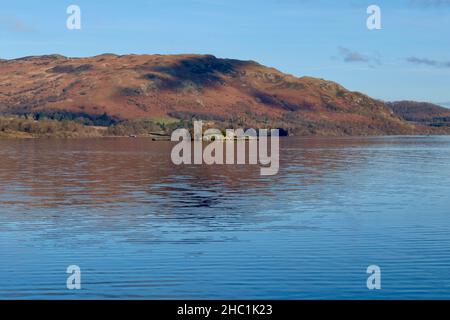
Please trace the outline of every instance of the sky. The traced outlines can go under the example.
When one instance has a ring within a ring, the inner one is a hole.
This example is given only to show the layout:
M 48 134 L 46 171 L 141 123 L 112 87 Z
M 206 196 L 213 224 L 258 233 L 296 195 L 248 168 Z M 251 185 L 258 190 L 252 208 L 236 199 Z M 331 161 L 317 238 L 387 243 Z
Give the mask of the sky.
M 450 0 L 238 0 L 95 0 L 41 0 L 14 0 L 0 5 L 0 59 L 11 59 L 30 55 L 59 54 L 74 57 L 92 56 L 104 53 L 129 54 L 171 54 L 188 53 L 211 54 L 221 58 L 252 60 L 296 76 L 312 76 L 338 82 L 350 90 L 362 92 L 381 100 L 418 100 L 450 105 Z M 78 5 L 81 10 L 81 30 L 70 30 L 65 26 L 69 15 L 66 11 L 69 5 Z M 367 9 L 369 5 L 378 5 L 381 10 L 381 30 L 368 30 L 366 23 L 368 18 Z

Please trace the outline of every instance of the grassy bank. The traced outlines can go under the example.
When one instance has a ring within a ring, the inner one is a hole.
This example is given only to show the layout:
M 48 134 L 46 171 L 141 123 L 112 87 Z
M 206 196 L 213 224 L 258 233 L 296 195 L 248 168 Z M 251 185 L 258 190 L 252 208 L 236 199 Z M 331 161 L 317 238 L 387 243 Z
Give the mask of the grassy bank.
M 58 113 L 56 117 L 55 114 L 45 116 L 41 114 L 15 115 L 0 115 L 0 138 L 24 139 L 29 138 L 80 138 L 113 137 L 127 137 L 131 136 L 160 138 L 171 134 L 176 128 L 186 128 L 193 131 L 193 119 L 186 120 L 164 119 L 112 120 L 106 116 L 93 117 L 89 118 Z M 412 122 L 406 131 L 399 132 L 379 131 L 366 129 L 368 134 L 362 134 L 364 127 L 358 128 L 356 123 L 344 123 L 340 126 L 332 126 L 326 123 L 322 123 L 316 128 L 303 122 L 298 128 L 289 128 L 289 132 L 297 136 L 343 136 L 386 135 L 421 135 L 450 134 L 450 127 L 442 127 L 426 126 Z M 204 120 L 202 129 L 215 128 L 223 130 L 230 128 L 244 128 L 253 127 L 258 128 L 258 123 L 221 122 Z M 263 127 L 282 128 L 281 123 L 266 123 Z
M 65 120 L 60 121 L 47 119 L 39 120 L 29 119 L 24 117 L 14 116 L 4 116 L 0 118 L 0 138 L 27 138 L 50 137 L 65 138 L 92 137 L 103 136 L 107 128 L 103 127 L 83 125 L 75 121 Z
M 175 122 L 168 126 L 165 122 L 160 123 L 147 119 L 132 121 L 124 121 L 113 123 L 106 125 L 98 125 L 86 124 L 84 120 L 52 119 L 41 117 L 37 120 L 36 117 L 26 116 L 9 115 L 7 116 L 0 116 L 0 138 L 16 138 L 20 139 L 33 138 L 42 138 L 46 137 L 53 138 L 80 138 L 126 136 L 150 136 L 154 134 L 160 135 L 165 134 L 178 125 Z

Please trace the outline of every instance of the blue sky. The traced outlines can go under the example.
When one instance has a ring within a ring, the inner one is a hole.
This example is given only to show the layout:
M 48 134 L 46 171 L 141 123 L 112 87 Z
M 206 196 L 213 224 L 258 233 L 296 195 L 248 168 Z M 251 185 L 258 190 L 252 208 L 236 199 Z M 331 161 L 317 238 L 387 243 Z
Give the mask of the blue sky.
M 450 104 L 450 0 L 392 0 L 388 1 L 342 0 L 338 1 L 312 0 L 132 0 L 125 1 L 87 0 L 46 0 L 42 1 L 17 0 L 0 5 L 0 58 L 7 59 L 31 55 L 58 53 L 69 56 L 89 56 L 105 53 L 149 53 L 171 54 L 180 53 L 207 53 L 222 57 L 253 60 L 297 76 L 307 75 L 335 81 L 352 90 L 361 91 L 379 99 L 390 100 L 410 99 Z M 66 8 L 73 3 L 81 7 L 82 13 L 82 30 L 68 30 L 66 26 Z M 367 7 L 372 4 L 380 5 L 382 15 L 382 30 L 368 30 L 366 26 Z

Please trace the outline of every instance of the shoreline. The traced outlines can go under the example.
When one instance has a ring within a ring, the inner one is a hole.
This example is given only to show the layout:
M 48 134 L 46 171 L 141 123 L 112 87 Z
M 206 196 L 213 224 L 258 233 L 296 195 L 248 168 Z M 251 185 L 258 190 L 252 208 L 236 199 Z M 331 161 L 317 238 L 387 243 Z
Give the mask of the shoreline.
M 160 140 L 160 136 L 149 136 L 145 135 L 129 136 L 116 136 L 112 135 L 104 136 L 70 136 L 66 137 L 50 136 L 4 136 L 0 135 L 0 141 L 5 140 L 80 140 L 103 139 L 148 139 L 157 142 L 172 142 L 169 135 Z M 281 139 L 290 139 L 294 138 L 305 139 L 327 139 L 334 138 L 338 139 L 353 138 L 380 138 L 387 137 L 385 138 L 394 137 L 450 137 L 450 134 L 435 133 L 437 134 L 391 134 L 369 135 L 302 135 L 280 136 Z M 204 142 L 211 142 L 209 141 L 201 140 Z M 222 140 L 222 142 L 226 142 L 228 140 Z

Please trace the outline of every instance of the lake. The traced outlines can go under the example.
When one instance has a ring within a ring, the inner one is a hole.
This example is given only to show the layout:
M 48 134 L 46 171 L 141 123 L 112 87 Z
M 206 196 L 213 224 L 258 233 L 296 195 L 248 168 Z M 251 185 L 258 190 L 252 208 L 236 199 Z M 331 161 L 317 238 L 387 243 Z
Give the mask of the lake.
M 450 299 L 450 137 L 299 138 L 281 138 L 280 171 L 277 176 L 260 176 L 260 166 L 175 166 L 170 162 L 171 143 L 142 139 L 38 140 L 0 140 L 0 299 L 367 299 Z M 366 268 L 374 264 L 381 268 L 381 290 L 368 290 Z M 81 270 L 81 290 L 67 290 L 68 265 L 78 265 Z

